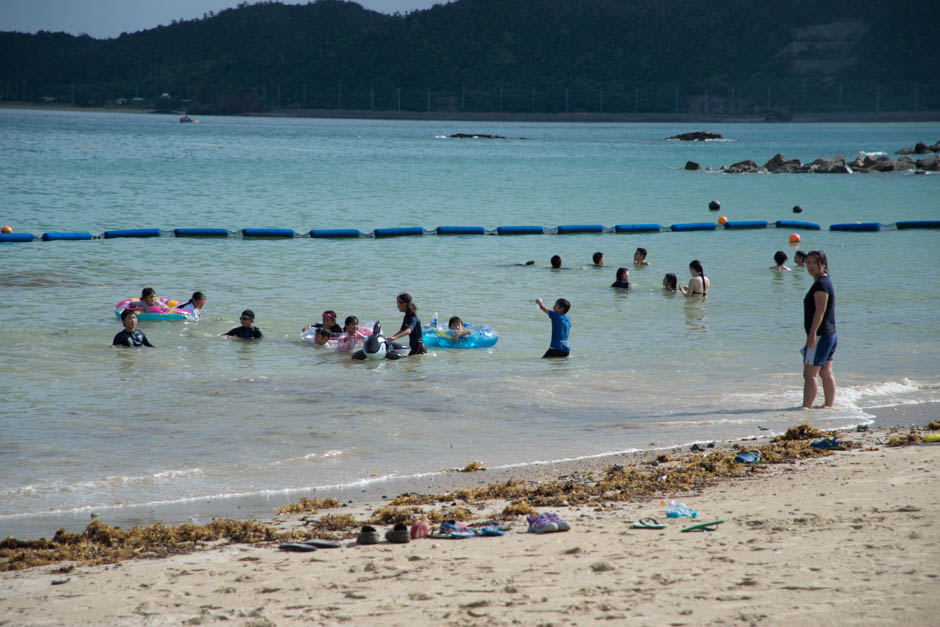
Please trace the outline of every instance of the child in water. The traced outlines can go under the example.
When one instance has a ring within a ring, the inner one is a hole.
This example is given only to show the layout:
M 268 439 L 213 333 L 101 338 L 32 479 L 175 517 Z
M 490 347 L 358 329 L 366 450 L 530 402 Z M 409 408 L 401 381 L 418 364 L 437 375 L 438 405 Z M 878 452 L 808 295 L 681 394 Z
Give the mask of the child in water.
M 448 326 L 448 335 L 450 335 L 453 341 L 456 342 L 460 339 L 470 334 L 471 332 L 470 328 L 465 327 L 460 317 L 454 316 L 449 319 Z
M 662 283 L 664 289 L 668 292 L 677 292 L 678 288 L 678 281 L 676 273 L 665 273 Z
M 124 330 L 116 334 L 113 339 L 112 346 L 140 347 L 144 346 L 149 347 L 153 346 L 142 331 L 136 330 L 137 320 L 137 315 L 132 309 L 125 309 L 121 315 L 121 320 L 124 326 Z
M 772 270 L 783 271 L 788 271 L 791 269 L 784 264 L 788 257 L 785 252 L 778 250 L 774 255 L 774 260 L 776 265 L 768 268 Z
M 196 291 L 192 295 L 189 301 L 178 307 L 179 310 L 190 312 L 197 321 L 200 317 L 200 310 L 205 305 L 206 299 L 205 295 L 202 292 Z
M 314 339 L 314 344 L 318 346 L 324 346 L 328 343 L 332 336 L 331 332 L 323 327 L 316 328 Z
M 535 301 L 538 307 L 550 317 L 552 325 L 552 334 L 550 347 L 543 356 L 543 358 L 569 357 L 570 352 L 570 346 L 568 338 L 571 323 L 567 313 L 570 308 L 570 302 L 563 298 L 559 298 L 555 303 L 552 310 L 548 309 L 539 297 Z
M 352 352 L 359 340 L 363 340 L 369 335 L 358 327 L 359 323 L 359 319 L 355 316 L 348 316 L 345 320 L 345 330 L 337 339 L 336 352 Z M 319 328 L 318 330 L 318 338 L 319 336 Z
M 149 287 L 144 287 L 141 293 L 140 301 L 133 301 L 128 304 L 128 308 L 146 313 L 166 313 L 170 310 L 161 303 L 156 301 L 155 292 L 153 288 Z
M 238 337 L 244 339 L 259 339 L 263 337 L 261 330 L 253 325 L 255 316 L 252 310 L 247 309 L 242 312 L 240 319 L 241 326 L 232 329 L 221 336 L 224 337 Z
M 630 281 L 629 270 L 624 267 L 619 267 L 616 273 L 616 280 L 611 285 L 611 287 L 615 288 L 630 289 Z

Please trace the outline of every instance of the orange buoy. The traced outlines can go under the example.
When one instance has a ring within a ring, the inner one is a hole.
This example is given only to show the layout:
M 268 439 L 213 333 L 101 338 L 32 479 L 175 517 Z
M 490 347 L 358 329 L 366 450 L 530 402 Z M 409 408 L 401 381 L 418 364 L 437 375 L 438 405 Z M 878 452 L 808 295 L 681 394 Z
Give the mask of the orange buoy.
M 791 233 L 789 237 L 789 242 L 792 243 L 799 243 L 801 240 L 799 234 L 795 233 Z
M 0 232 L 7 234 L 8 233 L 12 233 L 13 231 L 12 227 L 8 225 L 3 225 L 5 226 L 0 227 Z
M 717 221 L 719 225 L 724 225 L 728 220 L 725 216 L 721 216 Z

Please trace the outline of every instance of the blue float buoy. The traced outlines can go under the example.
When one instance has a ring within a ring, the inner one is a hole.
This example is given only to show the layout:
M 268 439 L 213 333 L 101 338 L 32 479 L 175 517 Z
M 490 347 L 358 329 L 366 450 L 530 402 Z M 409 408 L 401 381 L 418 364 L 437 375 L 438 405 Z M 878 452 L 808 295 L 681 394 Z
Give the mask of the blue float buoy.
M 615 225 L 614 230 L 615 233 L 637 233 L 660 232 L 662 229 L 661 225 L 657 224 L 623 224 L 621 225 Z
M 718 227 L 715 223 L 707 222 L 699 222 L 697 223 L 673 224 L 670 229 L 675 232 L 696 231 L 714 230 Z
M 259 228 L 244 228 L 241 231 L 243 238 L 292 238 L 296 236 L 296 233 L 291 229 Z
M 0 233 L 0 243 L 4 242 L 11 243 L 32 242 L 35 238 L 34 234 L 24 233 Z
M 497 227 L 497 233 L 500 235 L 513 235 L 536 234 L 543 234 L 545 229 L 541 226 L 529 226 L 519 225 L 517 226 L 501 226 Z
M 84 232 L 46 232 L 41 235 L 42 241 L 57 241 L 80 240 L 90 240 L 94 238 L 90 233 Z
M 821 229 L 820 225 L 815 223 L 802 221 L 784 220 L 778 220 L 775 224 L 777 228 L 790 228 L 814 230 L 819 230 Z
M 357 229 L 314 229 L 309 232 L 309 236 L 312 238 L 357 238 L 361 236 L 361 232 Z
M 113 230 L 105 231 L 102 235 L 105 239 L 118 238 L 141 238 L 160 237 L 160 230 L 155 228 L 149 229 L 137 229 Z
M 424 234 L 424 229 L 421 227 L 395 227 L 393 228 L 378 228 L 374 230 L 374 237 L 378 238 L 387 237 L 410 236 L 420 236 Z
M 176 237 L 219 237 L 226 238 L 230 235 L 227 229 L 219 228 L 178 228 L 173 230 Z
M 767 228 L 768 224 L 766 221 L 756 221 L 728 221 L 724 223 L 724 228 L 729 230 L 750 229 L 754 229 Z
M 559 225 L 556 230 L 558 234 L 590 233 L 602 233 L 605 228 L 601 225 L 596 225 L 582 224 L 580 225 Z
M 861 222 L 852 223 L 834 224 L 830 226 L 830 231 L 843 231 L 864 232 L 881 231 L 881 224 L 876 222 L 863 223 Z
M 485 228 L 481 226 L 440 226 L 436 228 L 437 235 L 485 235 Z

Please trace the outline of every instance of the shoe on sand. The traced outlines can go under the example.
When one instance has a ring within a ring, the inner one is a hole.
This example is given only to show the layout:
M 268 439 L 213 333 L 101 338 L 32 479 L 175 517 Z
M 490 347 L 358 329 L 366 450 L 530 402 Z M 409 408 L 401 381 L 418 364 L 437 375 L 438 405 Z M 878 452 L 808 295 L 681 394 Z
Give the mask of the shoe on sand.
M 367 525 L 362 527 L 362 528 L 358 534 L 356 542 L 363 545 L 372 544 L 377 544 L 380 540 L 379 533 L 372 527 Z
M 554 522 L 550 520 L 543 514 L 539 515 L 529 515 L 525 518 L 528 524 L 528 532 L 539 534 L 557 532 L 558 530 L 558 525 Z
M 410 531 L 410 538 L 415 539 L 422 538 L 428 535 L 430 530 L 427 521 L 421 519 L 417 519 L 412 524 Z
M 386 540 L 392 543 L 408 543 L 410 540 L 408 527 L 402 523 L 398 523 L 392 528 L 386 531 L 385 536 Z
M 566 521 L 554 513 L 547 513 L 543 515 L 549 520 L 557 525 L 558 531 L 562 532 L 567 531 L 571 529 L 571 525 Z

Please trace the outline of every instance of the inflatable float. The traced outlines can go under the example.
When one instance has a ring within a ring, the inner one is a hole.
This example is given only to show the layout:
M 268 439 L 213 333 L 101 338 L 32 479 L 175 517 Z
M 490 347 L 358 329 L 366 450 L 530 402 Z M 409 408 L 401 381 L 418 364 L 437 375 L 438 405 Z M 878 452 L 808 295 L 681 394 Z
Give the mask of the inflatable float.
M 197 318 L 190 311 L 186 310 L 176 309 L 182 303 L 176 299 L 154 298 L 154 305 L 150 307 L 143 303 L 139 297 L 133 297 L 121 301 L 116 304 L 114 308 L 115 313 L 119 318 L 123 311 L 130 306 L 136 310 L 138 320 L 196 320 Z M 131 305 L 131 303 L 136 303 L 136 305 Z
M 319 327 L 311 327 L 300 332 L 300 338 L 305 343 L 316 345 L 316 333 Z M 374 322 L 368 322 L 360 323 L 359 327 L 359 331 L 367 337 L 373 333 L 373 328 Z M 320 346 L 326 346 L 334 349 L 337 343 L 335 338 L 327 341 L 327 343 Z
M 427 325 L 423 326 L 423 338 L 425 345 L 429 347 L 434 346 L 445 348 L 470 349 L 475 348 L 485 348 L 493 346 L 498 340 L 498 335 L 494 329 L 488 326 L 468 323 L 463 327 L 470 330 L 469 334 L 455 341 L 453 337 L 455 332 L 446 327 Z

